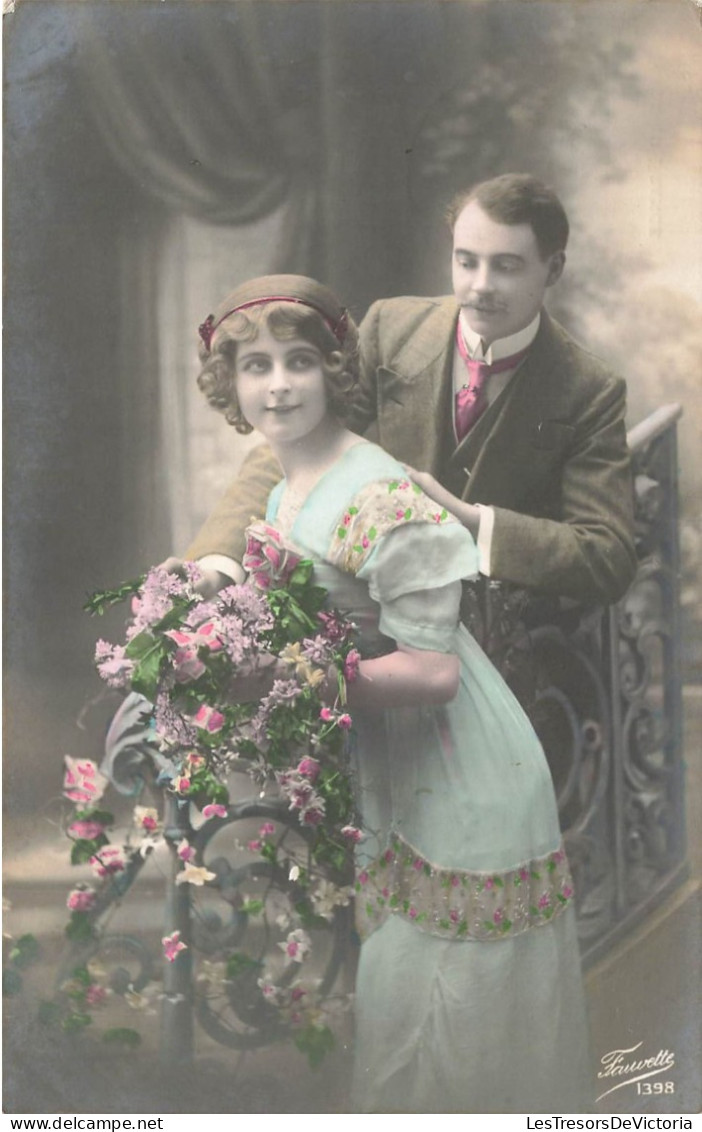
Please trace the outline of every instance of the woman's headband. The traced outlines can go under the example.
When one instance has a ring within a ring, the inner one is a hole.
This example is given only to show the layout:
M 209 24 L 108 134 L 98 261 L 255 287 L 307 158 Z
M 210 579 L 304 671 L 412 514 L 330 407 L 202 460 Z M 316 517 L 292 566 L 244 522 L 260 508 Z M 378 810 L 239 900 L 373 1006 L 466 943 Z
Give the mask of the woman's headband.
M 213 335 L 221 324 L 234 313 L 256 306 L 276 302 L 286 302 L 306 306 L 320 315 L 340 345 L 344 343 L 348 330 L 348 313 L 338 302 L 332 292 L 315 281 L 303 276 L 268 276 L 246 283 L 230 297 L 230 304 L 223 314 L 218 317 L 211 313 L 198 328 L 198 332 L 209 354 Z

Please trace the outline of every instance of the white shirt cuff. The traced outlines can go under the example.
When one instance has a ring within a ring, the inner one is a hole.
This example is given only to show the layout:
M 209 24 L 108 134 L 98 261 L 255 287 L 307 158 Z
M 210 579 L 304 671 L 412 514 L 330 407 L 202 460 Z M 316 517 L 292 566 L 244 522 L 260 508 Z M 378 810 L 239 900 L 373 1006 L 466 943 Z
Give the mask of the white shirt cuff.
M 479 560 L 479 572 L 485 576 L 491 576 L 491 547 L 495 515 L 492 507 L 481 505 L 480 510 L 477 544 Z
M 240 584 L 244 582 L 245 578 L 245 573 L 242 566 L 235 560 L 225 555 L 217 554 L 207 554 L 197 560 L 199 565 L 206 570 L 214 570 L 224 575 L 229 578 L 236 584 Z

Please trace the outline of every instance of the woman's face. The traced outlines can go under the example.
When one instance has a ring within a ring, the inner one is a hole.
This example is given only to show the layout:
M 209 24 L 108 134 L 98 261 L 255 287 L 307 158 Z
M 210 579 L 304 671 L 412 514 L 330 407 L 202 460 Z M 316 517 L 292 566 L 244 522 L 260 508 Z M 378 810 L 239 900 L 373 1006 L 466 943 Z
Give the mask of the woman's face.
M 260 431 L 273 446 L 293 444 L 310 435 L 325 421 L 328 415 L 327 397 L 322 355 L 317 348 L 303 338 L 283 340 L 276 339 L 264 323 L 253 341 L 238 344 L 235 363 L 237 396 L 243 416 L 256 429 Z

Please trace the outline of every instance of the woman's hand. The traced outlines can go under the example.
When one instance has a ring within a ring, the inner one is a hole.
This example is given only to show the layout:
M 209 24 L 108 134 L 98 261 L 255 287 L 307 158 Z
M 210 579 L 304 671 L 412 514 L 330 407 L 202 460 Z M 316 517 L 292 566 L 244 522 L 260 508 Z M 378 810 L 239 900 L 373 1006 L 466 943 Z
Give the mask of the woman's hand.
M 206 599 L 210 599 L 221 589 L 231 584 L 231 579 L 219 571 L 203 569 L 200 566 L 202 576 L 199 582 L 193 587 L 196 592 Z M 159 564 L 160 568 L 184 578 L 183 560 L 176 557 L 171 556 Z

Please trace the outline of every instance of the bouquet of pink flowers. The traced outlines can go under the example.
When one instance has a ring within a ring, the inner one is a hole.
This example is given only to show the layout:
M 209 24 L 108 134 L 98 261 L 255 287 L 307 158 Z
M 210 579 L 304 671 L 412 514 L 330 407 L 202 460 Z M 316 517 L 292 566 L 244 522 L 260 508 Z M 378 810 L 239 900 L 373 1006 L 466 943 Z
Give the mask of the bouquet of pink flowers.
M 275 917 L 286 970 L 277 978 L 240 950 L 201 964 L 197 984 L 205 987 L 205 1000 L 221 992 L 229 996 L 255 972 L 262 1001 L 268 1011 L 275 1007 L 284 1026 L 292 1029 L 296 1043 L 315 1065 L 334 1041 L 324 1018 L 333 1000 L 296 974 L 309 958 L 311 939 L 308 930 L 330 922 L 351 901 L 352 846 L 360 840 L 347 764 L 347 734 L 352 722 L 346 707 L 346 682 L 355 679 L 360 658 L 352 643 L 353 624 L 324 606 L 327 592 L 313 583 L 313 566 L 284 545 L 276 531 L 262 522 L 251 527 L 244 562 L 249 584 L 228 586 L 210 600 L 196 592 L 201 570 L 189 562 L 178 575 L 157 567 L 140 579 L 91 597 L 85 609 L 99 614 L 115 602 L 132 599 L 124 644 L 96 643 L 97 672 L 112 688 L 139 693 L 151 705 L 149 743 L 159 770 L 157 784 L 183 803 L 195 804 L 204 823 L 229 818 L 228 782 L 231 771 L 244 769 L 255 783 L 257 798 L 272 794 L 287 809 L 302 837 L 300 851 L 267 819 L 244 848 L 286 877 L 291 894 L 289 911 Z M 89 865 L 98 885 L 81 882 L 68 895 L 68 939 L 90 951 L 99 937 L 95 919 L 126 891 L 145 858 L 165 837 L 164 823 L 157 807 L 135 806 L 134 828 L 122 846 L 111 845 L 108 833 L 115 821 L 101 801 L 109 782 L 92 760 L 66 758 L 63 794 L 74 806 L 66 825 L 74 865 Z M 112 991 L 97 980 L 89 962 L 74 969 L 64 988 L 70 1006 L 61 1023 L 65 1030 L 78 1030 L 92 1021 L 92 1012 Z M 198 887 L 217 881 L 186 838 L 173 845 L 179 867 L 174 883 Z M 177 930 L 162 939 L 164 959 L 173 964 L 187 947 Z M 139 1034 L 121 1027 L 103 1037 L 136 1044 Z M 246 900 L 240 910 L 248 916 L 265 916 L 263 901 Z M 147 993 L 132 987 L 124 998 L 136 1008 Z M 320 693 L 337 683 L 334 701 Z M 241 696 L 242 678 L 253 698 Z M 46 1003 L 46 1012 L 56 1012 L 56 1004 Z
M 131 594 L 132 610 L 124 644 L 96 643 L 96 664 L 101 677 L 112 687 L 139 692 L 153 704 L 152 734 L 171 764 L 170 790 L 202 806 L 227 803 L 226 775 L 234 763 L 244 763 L 259 789 L 273 780 L 310 837 L 312 858 L 319 864 L 343 869 L 350 843 L 358 839 L 351 788 L 346 771 L 344 733 L 351 727 L 351 717 L 345 709 L 345 682 L 354 678 L 360 658 L 352 643 L 352 625 L 333 611 L 323 610 L 326 591 L 313 584 L 313 566 L 285 546 L 274 529 L 261 522 L 250 528 L 244 563 L 250 584 L 229 586 L 207 601 L 195 591 L 200 569 L 193 563 L 185 563 L 183 578 L 156 566 L 143 578 L 116 591 L 93 595 L 86 608 L 95 613 Z M 236 703 L 232 694 L 239 677 L 255 688 L 255 675 L 263 675 L 274 663 L 276 676 L 259 699 Z M 335 670 L 339 689 L 333 706 L 321 699 L 320 690 Z M 90 807 L 81 811 L 81 821 L 90 822 Z

